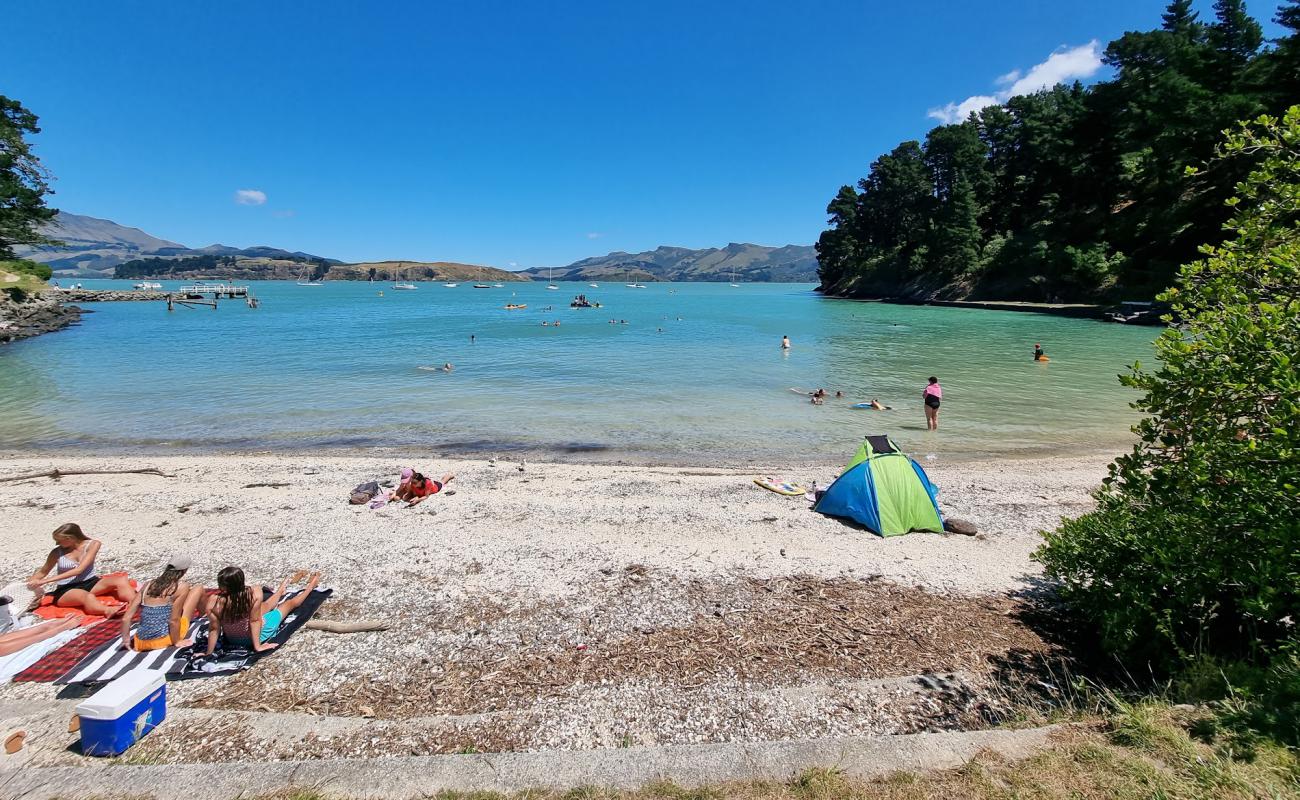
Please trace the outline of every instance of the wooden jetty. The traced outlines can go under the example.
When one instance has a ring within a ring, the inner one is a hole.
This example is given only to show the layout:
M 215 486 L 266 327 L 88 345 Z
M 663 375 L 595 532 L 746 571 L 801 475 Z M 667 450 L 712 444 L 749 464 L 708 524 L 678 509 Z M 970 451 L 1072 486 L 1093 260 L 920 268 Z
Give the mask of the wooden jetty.
M 175 292 L 187 300 L 203 300 L 210 296 L 213 301 L 222 298 L 232 299 L 249 297 L 249 287 L 230 284 L 223 282 L 214 283 L 202 282 L 197 282 L 180 288 Z

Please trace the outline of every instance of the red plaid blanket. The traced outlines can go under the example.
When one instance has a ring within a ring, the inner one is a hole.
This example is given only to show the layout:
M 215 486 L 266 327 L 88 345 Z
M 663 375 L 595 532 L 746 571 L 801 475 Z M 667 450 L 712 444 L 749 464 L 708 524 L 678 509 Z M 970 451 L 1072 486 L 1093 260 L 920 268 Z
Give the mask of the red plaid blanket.
M 31 666 L 14 676 L 13 682 L 53 682 L 70 670 L 86 656 L 102 645 L 120 635 L 120 626 L 121 622 L 120 618 L 100 622 L 89 627 L 78 637 L 47 654 Z

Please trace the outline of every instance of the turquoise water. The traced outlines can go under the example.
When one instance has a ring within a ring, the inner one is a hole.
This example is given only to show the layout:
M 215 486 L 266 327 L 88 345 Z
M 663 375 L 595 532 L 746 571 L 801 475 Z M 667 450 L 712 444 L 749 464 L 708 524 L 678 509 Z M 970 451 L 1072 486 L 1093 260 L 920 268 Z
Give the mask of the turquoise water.
M 646 289 L 562 283 L 556 292 L 537 282 L 484 290 L 420 282 L 418 291 L 394 291 L 387 285 L 344 281 L 303 288 L 291 282 L 254 282 L 261 309 L 223 300 L 218 309 L 166 309 L 160 302 L 92 304 L 80 327 L 0 348 L 0 448 L 120 450 L 171 448 L 256 450 L 390 448 L 490 454 L 575 454 L 584 459 L 645 459 L 669 462 L 840 460 L 865 433 L 887 432 L 915 454 L 948 457 L 1096 451 L 1124 446 L 1134 415 L 1115 376 L 1136 359 L 1149 359 L 1153 330 L 1031 314 L 860 303 L 819 298 L 808 285 L 649 284 Z M 930 374 L 939 376 L 945 392 L 939 432 L 926 432 L 919 397 Z M 789 387 L 841 389 L 847 397 L 815 407 Z M 896 409 L 885 413 L 853 410 L 848 405 L 875 397 Z M 604 303 L 603 309 L 570 309 L 567 301 L 580 292 Z M 1033 363 L 1033 343 L 1042 341 L 1053 362 Z M 85 288 L 130 287 L 126 281 L 84 281 Z M 504 311 L 507 302 L 528 303 L 527 311 Z M 790 335 L 794 348 L 781 352 L 781 335 Z M 429 368 L 453 362 L 451 374 Z

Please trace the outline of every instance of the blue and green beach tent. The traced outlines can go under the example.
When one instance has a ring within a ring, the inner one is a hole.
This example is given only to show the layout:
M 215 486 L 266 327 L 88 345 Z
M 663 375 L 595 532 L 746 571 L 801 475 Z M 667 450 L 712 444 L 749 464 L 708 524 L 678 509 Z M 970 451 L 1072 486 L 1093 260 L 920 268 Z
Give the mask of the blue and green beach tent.
M 914 531 L 943 532 L 943 524 L 936 500 L 938 489 L 930 480 L 920 465 L 901 451 L 887 436 L 867 436 L 842 474 L 825 492 L 813 507 L 814 512 L 855 520 L 883 537 L 902 535 Z

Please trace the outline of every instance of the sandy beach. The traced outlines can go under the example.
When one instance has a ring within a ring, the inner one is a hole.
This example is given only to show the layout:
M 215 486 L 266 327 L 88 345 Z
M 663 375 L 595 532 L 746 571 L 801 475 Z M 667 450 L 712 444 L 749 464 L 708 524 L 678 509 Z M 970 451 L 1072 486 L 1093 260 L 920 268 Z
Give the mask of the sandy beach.
M 98 567 L 148 579 L 173 550 L 194 556 L 191 579 L 213 585 L 216 570 L 234 563 L 267 584 L 299 568 L 320 569 L 333 593 L 318 618 L 385 620 L 388 631 L 346 635 L 304 629 L 272 657 L 237 676 L 171 684 L 169 722 L 125 756 L 163 761 L 207 761 L 611 747 L 639 744 L 769 740 L 814 736 L 909 732 L 978 725 L 998 716 L 996 676 L 1019 659 L 1051 652 L 1050 636 L 1024 621 L 1022 596 L 1038 582 L 1037 531 L 1088 509 L 1108 459 L 1103 456 L 927 465 L 946 515 L 977 522 L 978 537 L 922 534 L 886 539 L 811 512 L 807 501 L 763 491 L 750 482 L 766 470 L 309 456 L 86 457 L 46 455 L 8 459 L 0 476 L 49 470 L 158 468 L 168 475 L 85 475 L 0 483 L 0 566 L 6 581 L 26 577 L 50 549 L 50 530 L 72 520 L 105 543 Z M 56 700 L 49 684 L 0 685 L 0 710 L 32 731 L 29 747 L 3 765 L 74 763 L 66 722 L 75 700 Z M 406 462 L 430 474 L 457 473 L 452 489 L 413 509 L 349 507 L 347 491 L 367 479 L 392 479 Z M 828 484 L 840 465 L 827 464 L 787 477 Z

